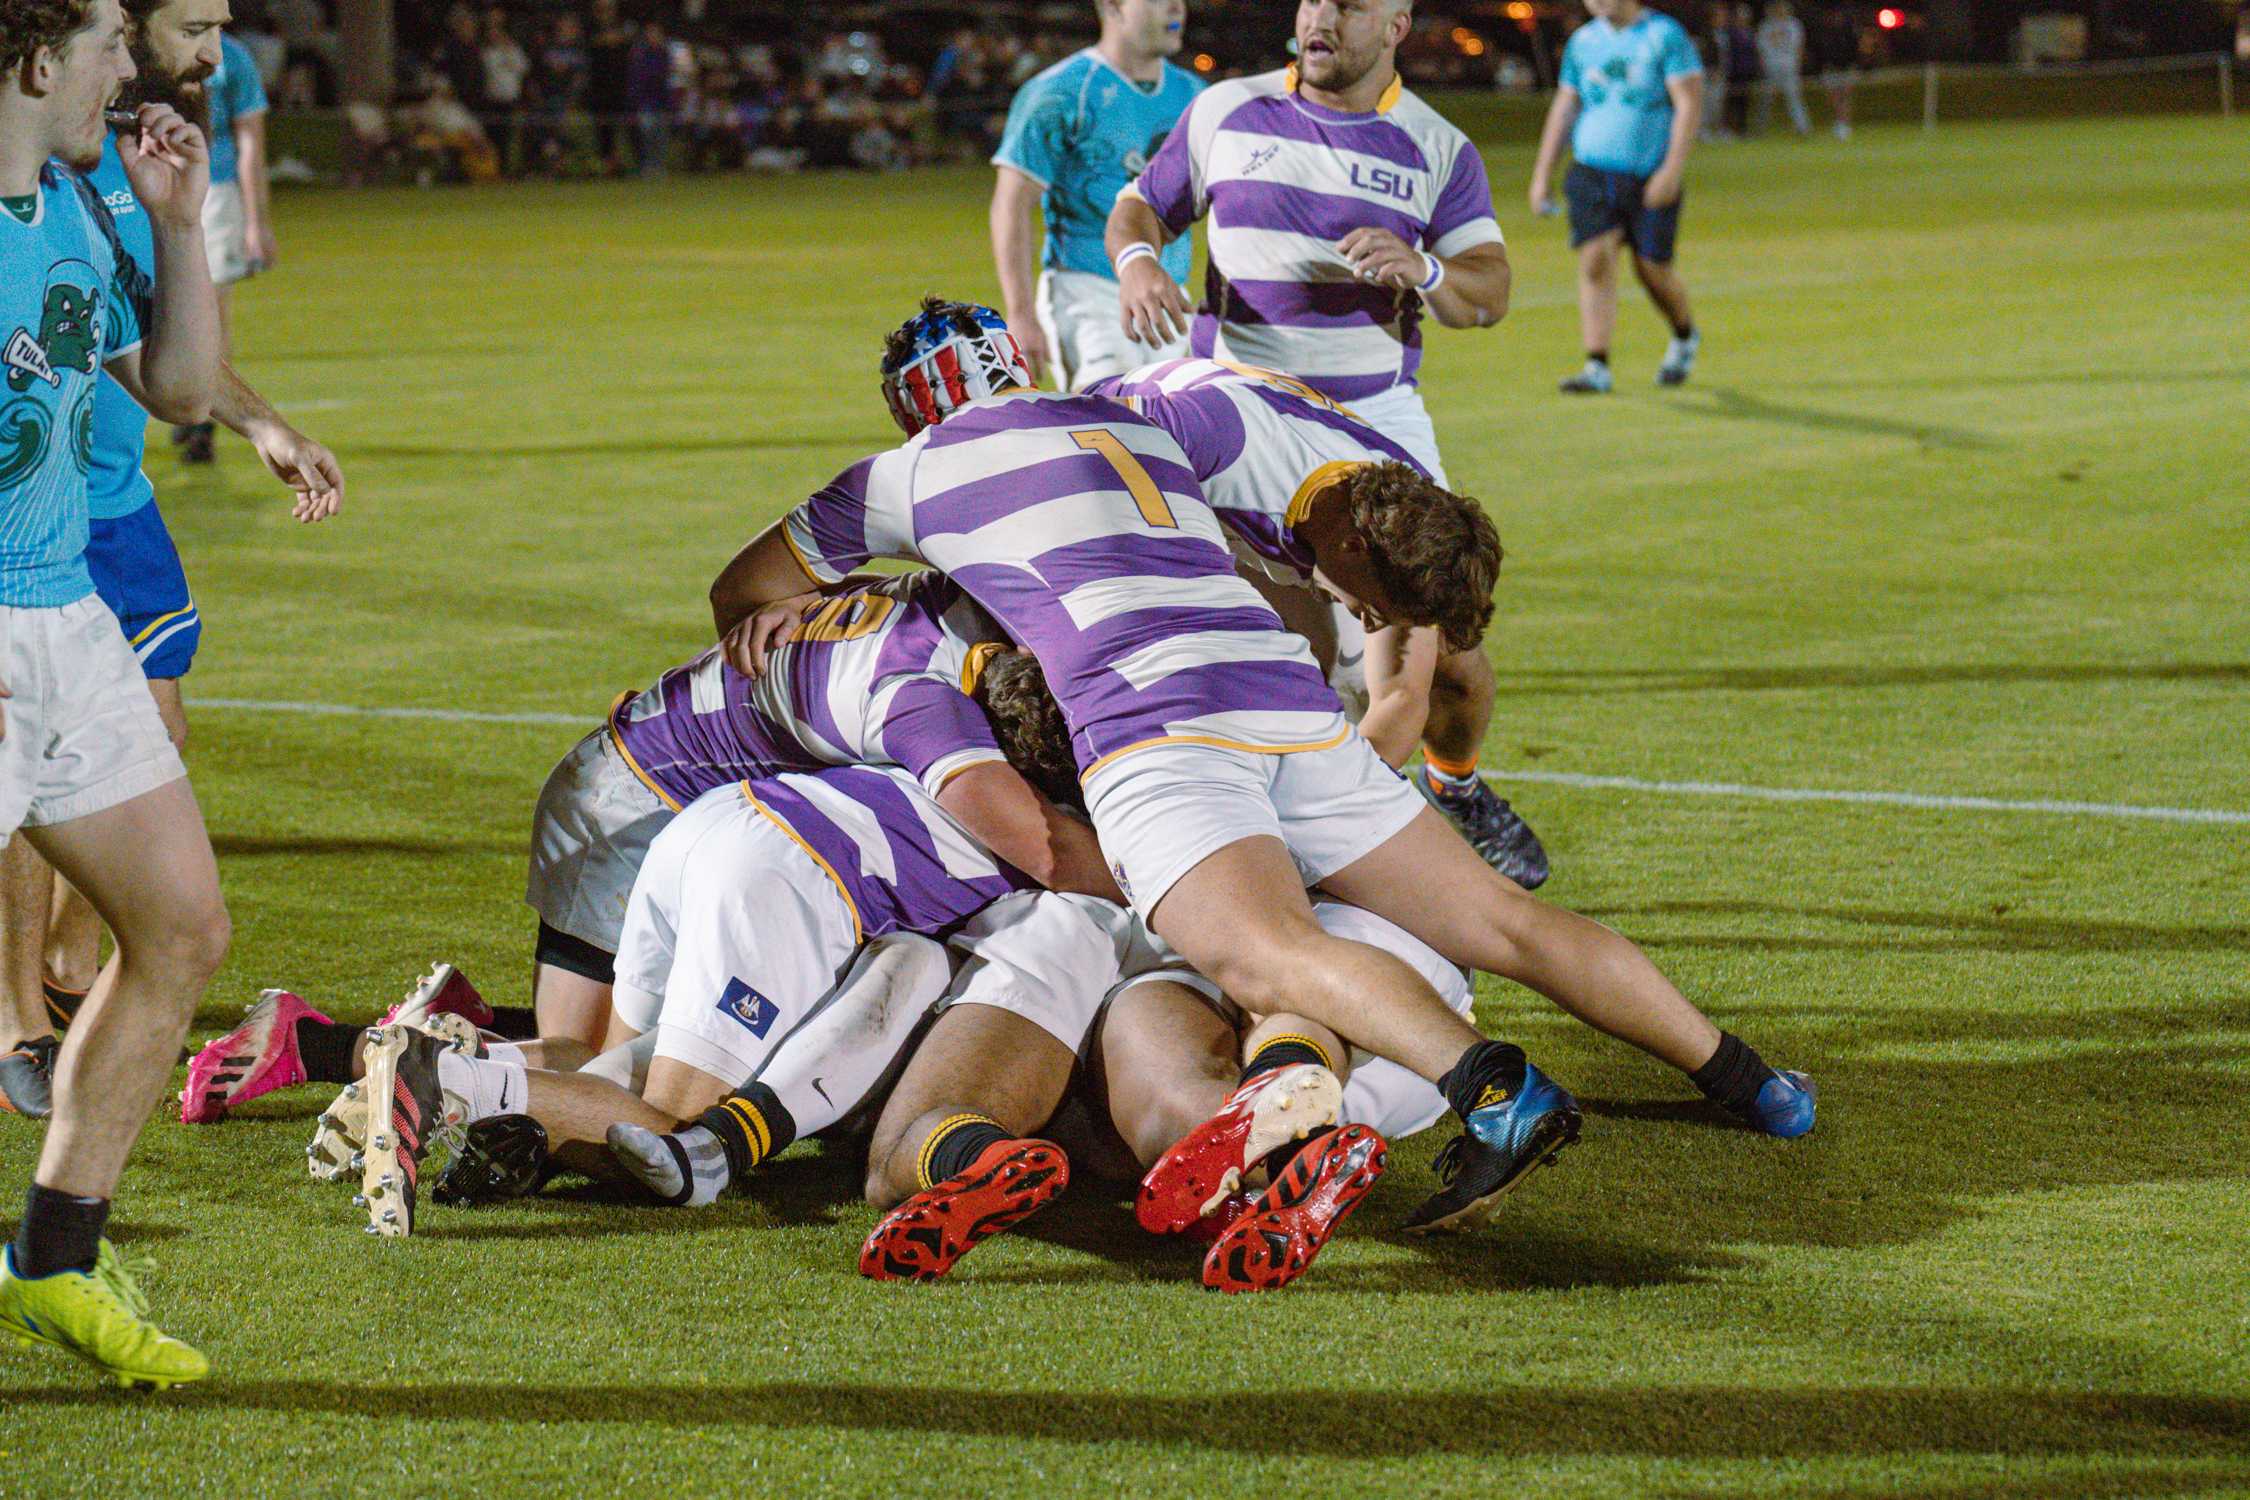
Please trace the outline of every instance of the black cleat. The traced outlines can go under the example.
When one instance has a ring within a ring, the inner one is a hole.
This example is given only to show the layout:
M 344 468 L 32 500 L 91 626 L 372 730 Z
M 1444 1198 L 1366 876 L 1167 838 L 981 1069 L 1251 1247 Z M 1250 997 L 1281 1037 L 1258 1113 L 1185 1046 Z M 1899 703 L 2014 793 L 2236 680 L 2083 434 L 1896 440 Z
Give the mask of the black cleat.
M 1549 860 L 1541 842 L 1522 817 L 1480 777 L 1469 791 L 1456 791 L 1436 781 L 1425 764 L 1415 769 L 1413 783 L 1418 791 L 1454 824 L 1486 864 L 1527 890 L 1536 889 L 1550 877 Z
M 533 1196 L 545 1183 L 552 1172 L 548 1133 L 537 1120 L 526 1114 L 503 1114 L 480 1119 L 466 1129 L 460 1151 L 433 1189 L 433 1202 L 448 1206 L 468 1206 Z
M 0 1110 L 31 1118 L 45 1119 L 51 1115 L 54 1065 L 59 1043 L 53 1035 L 26 1040 L 0 1058 Z
M 1579 1140 L 1582 1113 L 1574 1097 L 1527 1062 L 1522 1083 L 1512 1094 L 1496 1087 L 1487 1088 L 1487 1100 L 1468 1114 L 1465 1131 L 1442 1148 L 1434 1166 L 1445 1186 L 1420 1206 L 1401 1227 L 1413 1233 L 1471 1227 L 1488 1219 L 1501 1198 L 1521 1184 L 1533 1171 L 1554 1161 L 1563 1149 Z

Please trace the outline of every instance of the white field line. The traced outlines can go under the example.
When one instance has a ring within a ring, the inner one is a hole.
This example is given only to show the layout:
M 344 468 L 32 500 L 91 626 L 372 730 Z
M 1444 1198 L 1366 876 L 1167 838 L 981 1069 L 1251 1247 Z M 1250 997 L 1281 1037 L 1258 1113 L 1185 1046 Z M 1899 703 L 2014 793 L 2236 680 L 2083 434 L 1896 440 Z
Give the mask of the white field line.
M 1488 770 L 1486 780 L 1501 783 L 1529 783 L 1663 795 L 1712 797 L 1783 802 L 1822 802 L 1914 808 L 1924 810 L 2001 812 L 2210 825 L 2250 825 L 2250 811 L 2035 799 L 2006 799 L 1978 796 L 1929 794 L 1903 791 L 1774 787 L 1711 781 L 1671 781 L 1525 769 Z M 190 701 L 193 708 L 466 723 L 592 727 L 597 713 L 493 712 L 439 708 L 379 707 L 297 701 L 201 698 Z

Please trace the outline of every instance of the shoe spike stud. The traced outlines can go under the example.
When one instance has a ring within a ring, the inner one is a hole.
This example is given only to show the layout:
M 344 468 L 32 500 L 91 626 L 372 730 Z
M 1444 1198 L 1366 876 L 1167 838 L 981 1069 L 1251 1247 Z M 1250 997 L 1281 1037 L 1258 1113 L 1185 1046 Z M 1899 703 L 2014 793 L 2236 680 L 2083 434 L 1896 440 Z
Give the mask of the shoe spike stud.
M 354 1207 L 363 1209 L 368 1206 L 368 1198 L 363 1194 L 355 1194 L 352 1201 Z
M 350 1169 L 356 1171 L 363 1171 L 365 1167 L 365 1158 L 363 1153 L 354 1152 L 349 1163 Z

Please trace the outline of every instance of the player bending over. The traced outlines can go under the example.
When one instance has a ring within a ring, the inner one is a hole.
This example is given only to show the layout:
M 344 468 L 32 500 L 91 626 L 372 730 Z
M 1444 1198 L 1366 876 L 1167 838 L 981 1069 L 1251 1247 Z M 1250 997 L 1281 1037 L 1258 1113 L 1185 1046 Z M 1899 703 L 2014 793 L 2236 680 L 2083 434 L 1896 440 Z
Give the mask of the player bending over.
M 607 1050 L 614 964 L 628 897 L 654 836 L 686 805 L 709 789 L 733 780 L 854 763 L 901 765 L 988 848 L 1044 885 L 1114 898 L 1117 893 L 1086 825 L 1060 814 L 1033 784 L 1067 778 L 1070 766 L 1043 721 L 1055 713 L 1033 664 L 1007 649 L 997 627 L 956 585 L 927 572 L 852 588 L 830 599 L 755 684 L 731 669 L 714 649 L 668 672 L 646 691 L 626 698 L 560 762 L 542 789 L 534 822 L 527 901 L 540 916 L 534 985 L 539 1037 Z M 202 1123 L 278 1087 L 356 1077 L 357 1030 L 331 1034 L 329 1020 L 286 991 L 271 991 L 234 1031 L 209 1043 L 192 1063 L 182 1119 Z M 438 976 L 440 1008 L 489 1026 L 493 1017 L 459 976 Z
M 144 104 L 120 156 L 154 236 L 155 296 L 148 301 L 97 197 L 71 170 L 92 170 L 102 157 L 105 109 L 134 74 L 117 0 L 0 0 L 0 347 L 8 447 L 0 478 L 0 837 L 19 833 L 94 904 L 118 943 L 56 1057 L 52 1114 L 14 1241 L 0 1255 L 0 1330 L 80 1357 L 120 1384 L 166 1386 L 207 1374 L 204 1357 L 151 1322 L 147 1302 L 102 1230 L 126 1159 L 230 935 L 209 839 L 186 775 L 115 616 L 96 599 L 83 556 L 87 530 L 87 445 L 99 370 L 106 368 L 155 415 L 192 422 L 207 412 L 218 369 L 218 322 L 198 222 L 209 174 L 203 138 L 172 109 Z
M 1441 1085 L 1468 1135 L 1454 1158 L 1470 1200 L 1497 1195 L 1576 1136 L 1580 1112 L 1510 1044 L 1485 1039 L 1397 957 L 1323 931 L 1304 892 L 1310 884 L 1392 919 L 1449 958 L 1533 987 L 1585 1021 L 1666 1058 L 1747 1112 L 1775 1076 L 1751 1051 L 1706 1022 L 1632 944 L 1605 927 L 1541 903 L 1491 870 L 1352 730 L 1310 651 L 1239 575 L 1185 455 L 1169 434 L 1111 401 L 1036 392 L 1002 321 L 988 310 L 934 302 L 892 336 L 886 387 L 909 443 L 858 463 L 744 548 L 713 584 L 714 606 L 738 666 L 749 664 L 744 622 L 757 607 L 833 583 L 878 554 L 926 562 L 947 572 L 1039 659 L 1070 729 L 1088 809 L 1119 884 L 1156 933 L 1254 1014 L 1299 1013 Z M 1426 626 L 1397 601 L 1371 595 L 1361 602 L 1379 618 Z

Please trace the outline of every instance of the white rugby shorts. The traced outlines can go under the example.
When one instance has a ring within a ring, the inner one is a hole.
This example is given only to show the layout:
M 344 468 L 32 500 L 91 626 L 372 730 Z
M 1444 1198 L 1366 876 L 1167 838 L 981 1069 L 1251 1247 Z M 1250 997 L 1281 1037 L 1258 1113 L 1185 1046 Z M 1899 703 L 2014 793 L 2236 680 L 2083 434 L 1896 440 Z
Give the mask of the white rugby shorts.
M 102 812 L 186 776 L 186 769 L 167 733 L 144 674 L 113 613 L 92 594 L 61 608 L 0 607 L 0 678 L 12 695 L 0 702 L 0 844 L 18 828 L 57 825 Z
M 1037 288 L 1037 317 L 1056 360 L 1058 389 L 1076 392 L 1099 380 L 1123 375 L 1146 364 L 1189 356 L 1187 335 L 1155 348 L 1132 340 L 1123 331 L 1119 282 L 1093 273 L 1048 270 L 1042 273 Z
M 1274 753 L 1182 742 L 1156 744 L 1121 756 L 1084 779 L 1086 802 L 1105 856 L 1136 911 L 1148 917 L 1179 878 L 1223 847 L 1262 834 L 1282 839 L 1308 888 L 1362 858 L 1404 829 L 1424 809 L 1423 799 L 1354 732 L 1325 748 Z
M 555 767 L 540 791 L 535 813 L 525 899 L 546 925 L 610 953 L 617 952 L 633 886 L 655 837 L 675 816 L 671 808 L 635 774 L 605 725 L 584 737 Z
M 968 957 L 939 1010 L 967 1004 L 991 1005 L 1030 1021 L 1083 1057 L 1096 1019 L 1108 996 L 1125 976 L 1175 966 L 1181 961 L 1132 911 L 1090 896 L 1040 891 L 1022 892 L 1002 898 L 970 921 L 953 937 L 951 945 Z
M 202 215 L 208 265 L 214 284 L 223 287 L 249 278 L 258 269 L 251 260 L 247 239 L 247 215 L 242 186 L 237 182 L 211 184 L 207 192 Z

